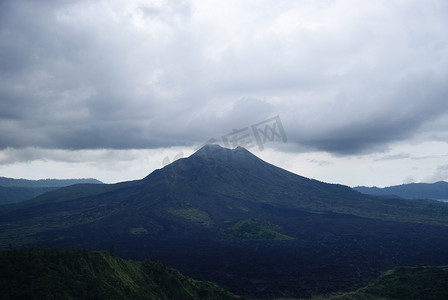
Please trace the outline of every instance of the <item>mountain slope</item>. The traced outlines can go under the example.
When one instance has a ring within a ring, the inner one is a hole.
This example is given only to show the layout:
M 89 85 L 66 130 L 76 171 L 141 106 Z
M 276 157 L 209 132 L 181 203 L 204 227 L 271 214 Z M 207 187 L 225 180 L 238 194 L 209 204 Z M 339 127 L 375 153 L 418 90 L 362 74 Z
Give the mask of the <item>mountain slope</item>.
M 375 195 L 392 196 L 396 196 L 409 199 L 429 199 L 444 200 L 448 200 L 448 182 L 440 181 L 439 182 L 428 184 L 430 183 L 413 183 L 387 187 L 383 188 L 371 187 L 360 186 L 353 188 L 361 193 Z
M 396 265 L 423 264 L 448 264 L 448 204 L 427 200 L 386 199 L 362 194 L 346 186 L 324 183 L 297 175 L 264 162 L 243 148 L 227 149 L 214 145 L 202 148 L 190 157 L 178 160 L 140 180 L 110 185 L 81 184 L 62 188 L 22 203 L 6 206 L 0 213 L 0 247 L 64 247 L 86 248 L 94 250 L 108 249 L 111 244 L 117 245 L 117 254 L 128 258 L 143 259 L 149 254 L 152 258 L 175 267 L 192 277 L 216 282 L 238 294 L 260 297 L 310 296 L 318 293 L 353 289 Z
M 149 261 L 139 262 L 121 259 L 104 252 L 95 252 L 84 250 L 41 249 L 37 250 L 25 249 L 21 250 L 7 251 L 0 252 L 0 287 L 3 299 L 133 299 L 241 299 L 212 283 L 197 281 L 187 277 L 175 270 L 164 265 Z
M 32 244 L 39 239 L 36 234 L 67 228 L 76 231 L 98 232 L 105 238 L 104 232 L 113 232 L 113 236 L 126 238 L 138 228 L 142 228 L 146 236 L 181 237 L 202 236 L 215 237 L 222 234 L 224 229 L 241 220 L 252 218 L 256 219 L 271 218 L 275 209 L 296 209 L 312 213 L 340 213 L 348 215 L 384 220 L 413 222 L 448 225 L 448 206 L 434 201 L 409 201 L 401 199 L 383 199 L 365 195 L 355 191 L 346 186 L 325 183 L 300 176 L 266 163 L 241 147 L 232 150 L 214 146 L 206 146 L 188 158 L 178 160 L 162 169 L 157 170 L 141 180 L 109 185 L 80 184 L 62 188 L 16 206 L 6 208 L 1 215 L 0 230 L 14 234 L 13 244 L 17 246 Z M 10 240 L 0 238 L 0 246 L 6 247 Z M 25 228 L 32 228 L 32 234 Z M 100 241 L 96 236 L 91 239 Z M 36 228 L 35 223 L 41 224 Z
M 6 187 L 0 186 L 0 205 L 22 202 L 33 198 L 43 194 L 54 190 L 59 187 L 37 187 L 33 188 L 25 187 Z

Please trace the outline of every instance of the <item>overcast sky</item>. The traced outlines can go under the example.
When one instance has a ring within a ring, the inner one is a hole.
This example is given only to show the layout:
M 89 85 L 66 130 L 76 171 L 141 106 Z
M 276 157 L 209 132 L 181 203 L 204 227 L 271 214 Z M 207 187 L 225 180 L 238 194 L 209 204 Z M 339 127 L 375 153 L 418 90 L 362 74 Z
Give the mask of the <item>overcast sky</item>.
M 448 179 L 448 2 L 444 0 L 376 0 L 244 1 L 240 0 L 212 1 L 38 1 L 2 0 L 0 4 L 0 176 L 35 179 L 50 178 L 94 177 L 105 182 L 139 179 L 176 158 L 189 155 L 202 144 L 212 141 L 225 144 L 226 138 L 245 135 L 245 139 L 235 140 L 230 145 L 243 144 L 263 159 L 301 175 L 325 181 L 352 185 L 384 186 L 412 182 L 431 182 Z M 275 133 L 261 144 L 257 138 L 257 125 L 261 129 L 258 133 Z

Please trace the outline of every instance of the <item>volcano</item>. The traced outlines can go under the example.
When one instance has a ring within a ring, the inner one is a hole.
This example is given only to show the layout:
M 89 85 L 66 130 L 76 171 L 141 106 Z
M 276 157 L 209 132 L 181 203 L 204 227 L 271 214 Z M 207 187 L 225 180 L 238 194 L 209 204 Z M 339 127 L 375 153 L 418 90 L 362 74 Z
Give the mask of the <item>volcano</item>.
M 343 185 L 326 183 L 300 176 L 263 161 L 242 147 L 229 149 L 214 145 L 206 145 L 188 158 L 181 159 L 153 172 L 143 179 L 115 184 L 78 184 L 56 190 L 19 204 L 4 206 L 0 216 L 0 244 L 2 248 L 42 247 L 85 248 L 95 250 L 105 250 L 114 245 L 117 255 L 127 258 L 141 259 L 150 258 L 177 268 L 192 278 L 216 282 L 237 294 L 260 298 L 289 297 L 306 297 L 315 294 L 349 290 L 357 287 L 378 276 L 381 272 L 399 265 L 420 264 L 448 264 L 448 204 L 429 200 L 410 200 L 379 197 L 363 194 Z

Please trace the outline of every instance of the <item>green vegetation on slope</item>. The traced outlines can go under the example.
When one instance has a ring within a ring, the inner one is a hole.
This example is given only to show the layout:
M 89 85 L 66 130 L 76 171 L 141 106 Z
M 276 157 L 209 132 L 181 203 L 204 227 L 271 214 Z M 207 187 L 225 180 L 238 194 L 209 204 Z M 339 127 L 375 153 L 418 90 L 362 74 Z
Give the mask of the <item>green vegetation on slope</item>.
M 122 259 L 105 252 L 96 252 L 84 250 L 41 249 L 35 250 L 29 249 L 17 250 L 0 252 L 0 287 L 3 299 L 161 299 L 238 299 L 240 298 L 212 283 L 193 280 L 183 275 L 174 269 L 161 264 L 148 261 L 140 262 Z
M 213 225 L 213 221 L 210 217 L 207 212 L 194 208 L 189 207 L 187 208 L 180 208 L 168 210 L 168 212 L 174 215 L 184 218 L 193 222 L 201 224 L 205 226 L 205 227 L 209 227 Z
M 359 291 L 362 292 L 374 295 L 395 299 L 448 299 L 448 266 L 432 267 L 418 266 L 420 267 L 398 267 L 381 275 L 378 279 L 372 282 Z
M 416 267 L 397 267 L 384 273 L 380 277 L 354 292 L 336 294 L 327 296 L 316 297 L 312 299 L 333 300 L 349 300 L 353 299 L 362 300 L 378 299 L 397 300 L 443 300 L 448 299 L 448 266 L 440 266 L 436 267 L 430 266 L 418 266 Z
M 294 239 L 277 231 L 281 228 L 279 226 L 271 224 L 267 222 L 262 220 L 247 219 L 238 222 L 234 225 L 224 230 L 225 234 L 234 236 L 239 238 L 253 240 L 289 240 Z

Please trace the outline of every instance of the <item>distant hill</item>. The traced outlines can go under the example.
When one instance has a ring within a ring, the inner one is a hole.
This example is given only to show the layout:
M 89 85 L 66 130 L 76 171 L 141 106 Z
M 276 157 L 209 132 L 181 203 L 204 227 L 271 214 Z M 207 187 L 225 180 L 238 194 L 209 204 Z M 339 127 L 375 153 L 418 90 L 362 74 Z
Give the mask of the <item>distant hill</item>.
M 365 194 L 387 196 L 392 196 L 405 198 L 410 199 L 427 199 L 444 200 L 448 200 L 448 182 L 442 181 L 434 183 L 414 183 L 392 186 L 383 188 L 373 187 L 360 186 L 353 188 L 360 192 Z
M 94 184 L 102 184 L 102 182 L 98 180 L 90 178 L 80 179 L 46 179 L 36 180 L 16 179 L 4 177 L 0 177 L 0 205 L 22 202 L 33 198 L 43 194 L 57 189 L 63 187 L 75 184 L 85 183 Z
M 213 283 L 194 280 L 183 275 L 176 270 L 161 264 L 149 261 L 139 262 L 121 259 L 105 252 L 95 252 L 84 250 L 40 249 L 36 250 L 24 249 L 22 250 L 0 251 L 0 287 L 2 299 L 118 299 L 122 300 L 147 299 L 155 300 L 160 299 L 214 299 L 241 299 Z
M 115 184 L 79 184 L 61 188 L 21 203 L 5 206 L 0 211 L 0 248 L 38 247 L 85 248 L 93 250 L 106 250 L 112 244 L 117 245 L 117 255 L 138 260 L 148 257 L 174 267 L 193 278 L 215 282 L 237 294 L 258 298 L 285 298 L 310 297 L 316 294 L 352 290 L 375 278 L 382 272 L 399 265 L 448 265 L 448 204 L 431 200 L 414 200 L 386 198 L 362 194 L 346 186 L 321 182 L 286 171 L 262 160 L 243 148 L 229 149 L 209 144 L 187 158 L 180 159 L 150 174 L 143 179 Z
M 87 183 L 96 184 L 102 184 L 102 182 L 96 179 L 92 178 L 68 179 L 41 179 L 37 180 L 17 179 L 4 177 L 0 177 L 0 186 L 7 187 L 35 187 L 33 188 L 40 187 L 38 188 L 47 187 L 63 187 L 75 184 Z

